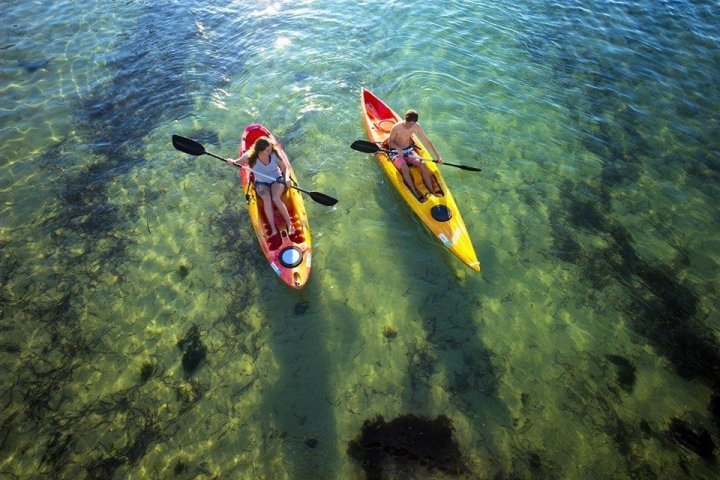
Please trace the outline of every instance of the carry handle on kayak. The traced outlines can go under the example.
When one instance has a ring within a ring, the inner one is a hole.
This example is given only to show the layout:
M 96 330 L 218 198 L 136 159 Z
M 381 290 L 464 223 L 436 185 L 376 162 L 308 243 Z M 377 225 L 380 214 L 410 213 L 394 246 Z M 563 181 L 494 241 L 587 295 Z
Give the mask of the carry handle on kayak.
M 226 162 L 226 159 L 205 150 L 202 144 L 188 138 L 177 135 L 172 135 L 172 142 L 174 147 L 180 151 L 191 155 L 198 156 L 205 154 Z M 338 200 L 323 193 L 310 191 L 305 190 L 293 184 L 287 184 L 288 187 L 293 188 L 299 191 L 307 194 L 315 201 L 326 206 L 332 206 L 336 204 Z M 238 166 L 238 167 L 252 172 L 258 175 L 263 176 L 248 167 Z
M 381 148 L 376 144 L 368 141 L 362 140 L 355 140 L 351 145 L 351 149 L 365 153 L 374 153 L 383 152 L 387 153 L 389 150 Z M 454 164 L 446 162 L 444 162 L 440 165 L 445 165 L 469 171 L 474 171 L 478 172 L 482 170 L 479 168 L 463 165 Z M 436 159 L 431 159 L 432 162 L 439 163 Z

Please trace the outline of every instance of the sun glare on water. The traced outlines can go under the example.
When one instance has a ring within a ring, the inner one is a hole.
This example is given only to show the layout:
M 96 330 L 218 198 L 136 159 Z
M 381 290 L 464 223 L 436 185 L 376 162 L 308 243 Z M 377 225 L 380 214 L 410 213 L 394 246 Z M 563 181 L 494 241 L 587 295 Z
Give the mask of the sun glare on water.
M 275 47 L 278 49 L 282 49 L 288 47 L 292 42 L 290 38 L 286 37 L 281 37 L 277 39 L 275 43 Z

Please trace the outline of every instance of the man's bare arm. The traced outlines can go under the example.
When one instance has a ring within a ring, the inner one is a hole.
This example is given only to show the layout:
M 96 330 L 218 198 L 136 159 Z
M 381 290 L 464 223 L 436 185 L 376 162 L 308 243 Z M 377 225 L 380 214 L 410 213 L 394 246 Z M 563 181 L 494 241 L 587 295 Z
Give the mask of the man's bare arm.
M 437 151 L 430 139 L 427 136 L 421 126 L 417 123 L 417 128 L 418 128 L 416 133 L 424 145 L 430 149 L 433 154 L 433 158 L 439 162 L 437 163 L 444 163 L 440 155 Z

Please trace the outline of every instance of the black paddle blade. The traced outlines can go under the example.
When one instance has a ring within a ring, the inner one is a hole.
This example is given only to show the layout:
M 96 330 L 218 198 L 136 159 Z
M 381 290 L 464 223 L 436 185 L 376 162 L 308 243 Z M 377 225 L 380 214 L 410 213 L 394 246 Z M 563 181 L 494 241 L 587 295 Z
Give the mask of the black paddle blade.
M 481 170 L 482 169 L 474 167 L 463 165 L 453 164 L 445 162 L 444 165 L 450 166 L 469 171 L 473 171 L 480 172 Z M 434 162 L 438 163 L 440 163 L 435 160 L 433 160 Z
M 193 140 L 177 135 L 172 135 L 172 142 L 174 147 L 178 150 L 188 154 L 197 156 L 205 154 L 206 152 L 203 146 L 199 143 Z
M 308 192 L 308 193 L 312 199 L 321 204 L 327 206 L 332 206 L 336 204 L 338 200 L 325 194 L 318 192 Z
M 376 153 L 382 150 L 378 145 L 371 142 L 363 140 L 355 140 L 351 145 L 351 149 L 365 153 Z

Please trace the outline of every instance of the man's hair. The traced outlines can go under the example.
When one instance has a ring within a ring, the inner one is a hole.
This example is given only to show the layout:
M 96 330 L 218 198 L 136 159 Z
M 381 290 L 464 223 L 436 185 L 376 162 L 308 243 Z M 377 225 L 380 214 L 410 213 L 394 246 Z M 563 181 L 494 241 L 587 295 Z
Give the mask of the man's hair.
M 411 109 L 406 111 L 404 117 L 405 121 L 416 122 L 418 121 L 419 116 L 416 110 Z

